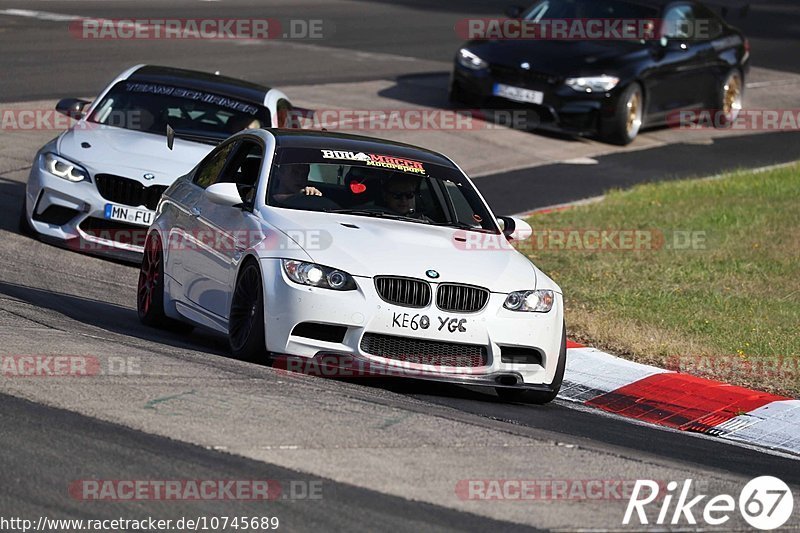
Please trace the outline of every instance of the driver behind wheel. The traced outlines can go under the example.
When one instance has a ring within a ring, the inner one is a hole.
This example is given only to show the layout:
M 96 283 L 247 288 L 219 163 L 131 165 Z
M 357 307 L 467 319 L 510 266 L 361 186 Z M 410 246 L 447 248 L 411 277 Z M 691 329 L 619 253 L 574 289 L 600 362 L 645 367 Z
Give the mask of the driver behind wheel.
M 308 177 L 310 168 L 308 164 L 291 164 L 280 166 L 276 175 L 277 181 L 275 191 L 272 197 L 277 201 L 284 202 L 293 197 L 298 195 L 313 196 L 322 196 L 322 192 L 317 188 L 308 185 Z

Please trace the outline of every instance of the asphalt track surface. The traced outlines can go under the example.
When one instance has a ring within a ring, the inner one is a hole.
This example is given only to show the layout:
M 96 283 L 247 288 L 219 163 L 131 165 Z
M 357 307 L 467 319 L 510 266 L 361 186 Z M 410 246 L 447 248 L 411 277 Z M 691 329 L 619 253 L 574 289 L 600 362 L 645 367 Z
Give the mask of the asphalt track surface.
M 580 165 L 561 163 L 511 171 L 476 179 L 476 183 L 495 212 L 507 214 L 523 213 L 529 210 L 599 196 L 610 189 L 623 189 L 639 183 L 710 176 L 741 169 L 763 167 L 800 160 L 800 132 L 782 132 L 717 139 L 713 145 L 675 143 L 655 148 L 625 153 L 608 154 L 595 158 L 596 164 Z M 518 191 L 533 190 L 531 195 L 509 195 L 512 190 Z
M 543 407 L 501 404 L 492 393 L 410 381 L 357 382 L 286 378 L 268 367 L 230 360 L 223 338 L 198 331 L 188 337 L 144 328 L 135 320 L 135 268 L 51 247 L 18 234 L 16 225 L 27 169 L 4 166 L 0 187 L 0 337 L 3 354 L 74 353 L 131 357 L 142 363 L 142 375 L 98 378 L 90 381 L 6 379 L 0 382 L 0 473 L 0 516 L 115 518 L 272 514 L 289 530 L 512 530 L 521 526 L 563 529 L 620 527 L 623 507 L 576 502 L 527 503 L 463 502 L 453 495 L 453 480 L 476 478 L 636 479 L 704 479 L 731 491 L 756 475 L 775 475 L 800 488 L 800 463 L 796 459 L 605 416 L 558 401 Z M 7 74 L 0 83 L 0 100 L 6 102 L 92 94 L 115 72 L 136 62 L 157 62 L 211 70 L 224 63 L 226 73 L 278 86 L 381 79 L 410 74 L 441 73 L 460 40 L 451 31 L 453 20 L 471 15 L 492 16 L 497 10 L 480 2 L 408 2 L 294 2 L 283 6 L 251 2 L 83 2 L 0 2 L 0 9 L 29 9 L 108 18 L 297 17 L 319 18 L 333 23 L 336 32 L 320 46 L 310 43 L 245 53 L 242 47 L 227 43 L 86 43 L 53 32 L 53 23 L 33 18 L 0 16 L 0 68 Z M 508 213 L 583 198 L 641 181 L 710 174 L 733 168 L 777 163 L 800 158 L 797 133 L 729 138 L 707 145 L 681 144 L 597 157 L 597 165 L 549 165 L 478 178 L 478 185 L 498 212 Z M 274 501 L 265 508 L 243 502 L 82 502 L 68 496 L 67 486 L 76 479 L 224 479 L 323 480 L 325 497 L 317 501 Z M 789 2 L 756 2 L 743 26 L 754 39 L 754 62 L 771 69 L 800 73 L 797 55 L 784 52 L 797 41 L 797 5 Z M 530 188 L 536 182 L 536 195 L 517 202 Z

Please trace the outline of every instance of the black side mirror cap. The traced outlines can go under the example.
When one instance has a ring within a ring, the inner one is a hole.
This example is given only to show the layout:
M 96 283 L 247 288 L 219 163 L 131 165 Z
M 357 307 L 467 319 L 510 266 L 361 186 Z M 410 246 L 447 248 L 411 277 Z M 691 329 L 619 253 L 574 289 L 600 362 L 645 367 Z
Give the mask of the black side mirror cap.
M 80 120 L 84 115 L 83 109 L 90 103 L 89 101 L 73 98 L 66 98 L 60 100 L 56 105 L 56 111 L 60 113 L 76 120 Z

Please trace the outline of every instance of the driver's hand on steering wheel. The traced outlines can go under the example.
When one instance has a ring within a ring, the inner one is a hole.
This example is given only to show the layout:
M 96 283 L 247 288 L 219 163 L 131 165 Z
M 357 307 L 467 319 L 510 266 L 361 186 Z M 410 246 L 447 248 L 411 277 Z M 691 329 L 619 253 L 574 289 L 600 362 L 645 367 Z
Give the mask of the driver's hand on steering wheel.
M 308 196 L 322 196 L 322 192 L 318 189 L 314 187 L 310 186 L 308 186 L 301 189 L 300 193 L 305 195 Z

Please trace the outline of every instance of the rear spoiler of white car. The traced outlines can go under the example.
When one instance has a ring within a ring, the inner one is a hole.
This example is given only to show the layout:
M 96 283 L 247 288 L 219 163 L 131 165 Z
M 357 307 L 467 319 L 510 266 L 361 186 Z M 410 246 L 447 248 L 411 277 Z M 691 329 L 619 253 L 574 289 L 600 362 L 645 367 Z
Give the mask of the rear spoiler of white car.
M 172 151 L 175 137 L 194 142 L 213 145 L 217 145 L 230 136 L 226 133 L 217 133 L 205 131 L 189 130 L 175 130 L 168 124 L 166 129 L 167 143 L 167 147 Z

